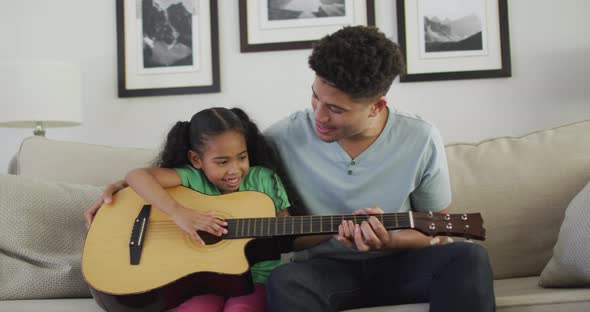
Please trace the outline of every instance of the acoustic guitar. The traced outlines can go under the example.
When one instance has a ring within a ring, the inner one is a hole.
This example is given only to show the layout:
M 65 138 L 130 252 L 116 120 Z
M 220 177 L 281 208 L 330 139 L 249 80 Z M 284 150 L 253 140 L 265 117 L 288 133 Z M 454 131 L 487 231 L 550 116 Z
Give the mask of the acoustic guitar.
M 160 311 L 171 308 L 199 293 L 213 293 L 225 296 L 235 296 L 252 292 L 252 281 L 249 271 L 250 263 L 279 256 L 277 245 L 272 243 L 278 238 L 303 235 L 337 233 L 342 220 L 352 220 L 357 224 L 367 219 L 368 215 L 310 216 L 275 217 L 275 208 L 272 199 L 263 193 L 246 191 L 214 196 L 205 195 L 185 187 L 180 186 L 167 189 L 170 195 L 181 204 L 192 209 L 215 210 L 228 224 L 227 233 L 221 237 L 199 232 L 206 244 L 202 246 L 156 207 L 152 207 L 130 188 L 123 189 L 114 196 L 114 204 L 102 206 L 98 211 L 86 237 L 82 260 L 82 271 L 97 303 L 107 311 Z M 479 213 L 441 215 L 429 213 L 408 212 L 404 213 L 387 213 L 374 215 L 389 229 L 415 229 L 429 236 L 440 235 L 455 236 L 485 240 L 485 230 L 482 226 L 483 221 Z

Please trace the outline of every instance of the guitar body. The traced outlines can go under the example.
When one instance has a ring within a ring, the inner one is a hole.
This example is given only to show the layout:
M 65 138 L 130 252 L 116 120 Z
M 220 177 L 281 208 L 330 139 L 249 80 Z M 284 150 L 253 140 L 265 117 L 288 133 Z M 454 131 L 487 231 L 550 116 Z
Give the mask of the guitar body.
M 234 296 L 252 292 L 252 284 L 249 270 L 250 262 L 264 258 L 264 256 L 254 259 L 253 253 L 260 255 L 261 250 L 270 253 L 275 252 L 266 239 L 243 238 L 222 240 L 203 246 L 192 238 L 156 207 L 152 207 L 143 238 L 143 246 L 139 263 L 135 265 L 130 264 L 130 249 L 129 244 L 134 222 L 146 202 L 129 187 L 116 194 L 113 205 L 103 205 L 96 215 L 87 235 L 82 258 L 82 269 L 84 277 L 91 287 L 96 300 L 106 311 L 160 311 L 174 307 L 193 296 L 202 293 L 213 293 L 225 296 Z M 168 189 L 169 194 L 183 206 L 204 211 L 215 210 L 221 218 L 275 217 L 275 210 L 272 200 L 263 193 L 248 191 L 216 196 L 208 196 L 184 187 L 176 187 Z

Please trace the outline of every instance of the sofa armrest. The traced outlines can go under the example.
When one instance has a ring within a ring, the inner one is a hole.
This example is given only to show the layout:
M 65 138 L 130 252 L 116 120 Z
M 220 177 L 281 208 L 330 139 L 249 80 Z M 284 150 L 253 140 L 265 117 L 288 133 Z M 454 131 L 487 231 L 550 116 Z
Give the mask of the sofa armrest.
M 16 175 L 18 174 L 17 161 L 17 155 L 14 155 L 11 159 L 9 163 L 7 173 L 9 174 Z

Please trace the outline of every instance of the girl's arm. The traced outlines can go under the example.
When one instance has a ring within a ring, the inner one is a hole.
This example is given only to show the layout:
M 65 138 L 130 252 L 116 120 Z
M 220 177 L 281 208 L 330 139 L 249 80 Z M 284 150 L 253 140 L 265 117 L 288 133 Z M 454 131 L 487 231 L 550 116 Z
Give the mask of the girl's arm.
M 130 171 L 125 178 L 125 182 L 138 194 L 148 202 L 157 207 L 169 216 L 172 217 L 178 209 L 184 208 L 173 199 L 165 190 L 164 188 L 182 185 L 181 179 L 176 170 L 167 168 L 142 168 Z
M 130 171 L 125 178 L 125 182 L 139 195 L 152 205 L 156 206 L 167 215 L 184 230 L 204 245 L 204 241 L 198 236 L 197 230 L 205 231 L 214 235 L 220 236 L 228 231 L 223 227 L 228 225 L 226 222 L 216 217 L 215 211 L 211 211 L 203 212 L 187 208 L 181 205 L 169 195 L 165 188 L 182 185 L 182 181 L 176 170 L 168 168 L 143 168 Z

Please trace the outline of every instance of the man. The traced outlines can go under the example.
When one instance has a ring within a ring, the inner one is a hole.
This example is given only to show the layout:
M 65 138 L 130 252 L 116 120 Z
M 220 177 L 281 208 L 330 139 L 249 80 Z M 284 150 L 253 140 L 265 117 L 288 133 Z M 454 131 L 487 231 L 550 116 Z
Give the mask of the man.
M 295 113 L 270 127 L 265 134 L 276 147 L 308 214 L 323 215 L 419 211 L 447 213 L 451 198 L 448 170 L 443 143 L 437 130 L 429 123 L 414 115 L 400 112 L 388 106 L 385 96 L 395 78 L 403 69 L 403 59 L 399 47 L 375 28 L 357 26 L 344 28 L 323 38 L 313 49 L 308 63 L 316 75 L 312 87 L 312 109 Z M 333 311 L 371 306 L 430 302 L 430 311 L 495 311 L 492 274 L 487 254 L 480 245 L 465 243 L 440 244 L 415 230 L 388 231 L 376 217 L 371 217 L 360 225 L 345 221 L 340 225 L 338 235 L 309 236 L 296 239 L 294 243 L 295 252 L 291 262 L 273 270 L 267 284 L 268 311 Z M 104 198 L 110 199 L 110 194 L 119 187 L 112 185 L 106 189 Z M 94 206 L 87 213 L 87 218 L 96 211 Z
M 444 147 L 438 132 L 432 125 L 416 116 L 399 112 L 388 106 L 385 96 L 395 78 L 403 69 L 403 59 L 399 47 L 374 28 L 358 26 L 345 28 L 323 38 L 314 48 L 308 64 L 316 74 L 312 87 L 312 110 L 296 113 L 265 131 L 278 150 L 289 175 L 309 214 L 328 215 L 359 213 L 360 207 L 379 206 L 366 209 L 367 213 L 421 211 L 434 211 L 446 213 L 451 198 L 448 171 Z M 269 311 L 330 311 L 368 306 L 430 302 L 430 311 L 494 311 L 493 277 L 485 250 L 477 244 L 459 243 L 431 246 L 429 238 L 414 230 L 387 231 L 375 216 L 358 226 L 350 222 L 341 224 L 338 239 L 330 236 L 298 238 L 294 247 L 303 250 L 295 253 L 292 263 L 279 267 L 272 272 L 267 286 Z

